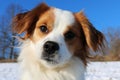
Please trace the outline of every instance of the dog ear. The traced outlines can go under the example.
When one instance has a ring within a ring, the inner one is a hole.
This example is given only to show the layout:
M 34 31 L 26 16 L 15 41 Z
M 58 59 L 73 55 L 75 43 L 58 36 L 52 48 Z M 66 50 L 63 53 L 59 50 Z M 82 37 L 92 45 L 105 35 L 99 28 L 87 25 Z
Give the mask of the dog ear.
M 26 35 L 24 36 L 29 35 L 31 35 L 33 33 L 36 23 L 41 15 L 51 7 L 49 7 L 44 3 L 42 3 L 35 8 L 30 11 L 23 13 L 21 13 L 17 15 L 13 18 L 12 24 L 12 28 L 13 32 L 20 34 L 24 32 L 25 32 Z
M 24 30 L 25 27 L 24 24 L 25 26 L 24 22 L 25 24 L 24 19 L 25 21 L 24 17 L 30 12 L 23 12 L 25 13 L 20 13 L 16 15 L 13 19 L 12 24 L 12 30 L 16 33 L 20 34 L 25 31 Z
M 78 21 L 82 28 L 83 32 L 85 36 L 86 42 L 89 48 L 90 48 L 94 51 L 96 52 L 97 50 L 101 49 L 102 45 L 103 47 L 104 38 L 103 34 L 99 31 L 94 28 L 94 27 L 89 21 L 86 17 L 83 12 L 78 12 L 80 13 L 76 13 L 75 15 Z

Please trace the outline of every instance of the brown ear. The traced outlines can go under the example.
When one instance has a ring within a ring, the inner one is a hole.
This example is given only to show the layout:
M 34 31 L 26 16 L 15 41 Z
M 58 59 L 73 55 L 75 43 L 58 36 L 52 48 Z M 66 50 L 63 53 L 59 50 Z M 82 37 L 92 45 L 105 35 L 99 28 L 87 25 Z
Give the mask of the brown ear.
M 20 34 L 24 32 L 26 33 L 25 37 L 27 35 L 31 35 L 33 32 L 37 21 L 42 14 L 50 8 L 44 3 L 42 3 L 35 8 L 28 12 L 22 13 L 19 14 L 14 17 L 13 20 L 12 25 L 13 25 L 12 29 L 13 27 L 13 32 L 15 32 L 19 34 Z
M 104 37 L 102 33 L 94 28 L 94 27 L 89 21 L 86 17 L 83 12 L 78 12 L 80 13 L 76 13 L 75 15 L 78 21 L 82 27 L 85 37 L 88 47 L 92 49 L 94 51 L 96 51 L 100 49 L 103 45 Z
M 13 19 L 12 24 L 12 28 L 13 32 L 20 34 L 22 33 L 22 29 L 24 28 L 24 24 L 25 22 L 23 21 L 25 16 L 30 12 L 23 12 L 25 13 L 20 13 L 16 15 Z M 23 22 L 24 22 L 24 23 L 23 23 Z

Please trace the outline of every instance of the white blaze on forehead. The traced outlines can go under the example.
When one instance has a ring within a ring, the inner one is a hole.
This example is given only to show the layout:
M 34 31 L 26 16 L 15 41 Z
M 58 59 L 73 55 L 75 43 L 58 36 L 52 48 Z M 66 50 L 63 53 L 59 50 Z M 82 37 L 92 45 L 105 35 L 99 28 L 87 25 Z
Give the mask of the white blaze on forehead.
M 54 11 L 55 17 L 54 28 L 56 28 L 60 30 L 60 31 L 64 31 L 67 27 L 73 24 L 75 20 L 73 14 L 72 13 L 68 11 L 55 8 Z

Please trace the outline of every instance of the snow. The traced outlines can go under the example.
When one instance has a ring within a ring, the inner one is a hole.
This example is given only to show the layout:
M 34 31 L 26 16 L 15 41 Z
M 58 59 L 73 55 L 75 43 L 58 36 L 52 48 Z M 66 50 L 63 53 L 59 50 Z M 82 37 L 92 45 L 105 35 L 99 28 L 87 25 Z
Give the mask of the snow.
M 120 62 L 93 62 L 89 64 L 87 70 L 86 76 L 86 80 L 120 80 Z
M 17 67 L 19 67 L 17 63 L 0 63 L 0 80 L 18 80 L 18 76 L 19 68 Z
M 120 62 L 90 62 L 88 65 L 87 70 L 85 74 L 86 78 L 86 80 L 120 80 Z M 19 65 L 16 63 L 0 63 L 0 80 L 19 80 Z

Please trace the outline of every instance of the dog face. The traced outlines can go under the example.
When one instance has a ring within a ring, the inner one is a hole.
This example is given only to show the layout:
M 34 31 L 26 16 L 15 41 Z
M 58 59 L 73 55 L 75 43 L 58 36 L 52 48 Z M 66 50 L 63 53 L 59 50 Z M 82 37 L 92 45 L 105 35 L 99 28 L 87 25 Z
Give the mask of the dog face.
M 64 65 L 68 63 L 73 58 L 71 57 L 76 57 L 80 59 L 86 65 L 89 53 L 88 49 L 92 49 L 93 51 L 97 51 L 102 45 L 104 38 L 104 37 L 101 32 L 97 31 L 88 20 L 84 15 L 83 12 L 76 13 L 72 13 L 72 12 L 55 8 L 51 7 L 49 7 L 45 4 L 43 3 L 30 11 L 25 13 L 21 13 L 16 16 L 13 21 L 13 30 L 18 33 L 20 34 L 24 32 L 25 32 L 24 40 L 30 39 L 29 40 L 33 42 L 31 43 L 34 48 L 34 55 L 37 55 L 41 63 L 46 67 L 50 68 L 59 67 Z
M 67 40 L 71 38 L 71 40 L 75 37 L 75 33 L 68 28 L 69 27 L 74 24 L 75 20 L 74 17 L 71 12 L 65 11 L 63 11 L 59 9 L 53 8 L 55 9 L 52 9 L 47 12 L 42 16 L 41 16 L 36 25 L 37 28 L 35 28 L 35 33 L 34 31 L 32 39 L 35 43 L 35 46 L 37 50 L 36 50 L 42 61 L 42 63 L 46 65 L 47 66 L 59 66 L 67 62 L 71 58 L 72 54 L 68 48 L 66 44 Z M 41 39 L 41 35 L 43 36 Z M 49 16 L 46 16 L 47 15 Z

